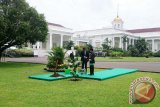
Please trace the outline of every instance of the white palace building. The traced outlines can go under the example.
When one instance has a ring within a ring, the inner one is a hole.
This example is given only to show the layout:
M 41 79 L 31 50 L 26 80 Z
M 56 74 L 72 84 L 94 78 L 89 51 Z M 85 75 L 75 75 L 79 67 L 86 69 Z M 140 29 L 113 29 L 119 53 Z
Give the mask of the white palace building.
M 128 45 L 134 45 L 135 40 L 136 40 L 140 37 L 145 39 L 149 44 L 149 48 L 152 52 L 156 52 L 160 50 L 160 27 L 158 28 L 148 28 L 142 29 L 124 30 L 123 28 L 124 21 L 118 16 L 112 21 L 112 28 L 106 28 L 89 30 L 79 31 L 73 32 L 72 29 L 70 29 L 58 24 L 48 23 L 48 28 L 49 30 L 47 39 L 45 43 L 38 42 L 34 45 L 32 47 L 34 50 L 34 54 L 37 56 L 43 56 L 47 55 L 48 51 L 50 51 L 52 47 L 54 47 L 58 46 L 63 47 L 63 43 L 70 40 L 74 41 L 75 45 L 79 45 L 90 44 L 95 48 L 101 48 L 102 43 L 107 39 L 109 41 L 111 41 L 109 45 L 112 47 L 117 48 L 123 48 L 121 49 L 127 48 Z M 127 36 L 128 40 L 127 44 L 126 42 L 126 47 L 123 47 L 123 40 L 122 38 L 124 35 Z

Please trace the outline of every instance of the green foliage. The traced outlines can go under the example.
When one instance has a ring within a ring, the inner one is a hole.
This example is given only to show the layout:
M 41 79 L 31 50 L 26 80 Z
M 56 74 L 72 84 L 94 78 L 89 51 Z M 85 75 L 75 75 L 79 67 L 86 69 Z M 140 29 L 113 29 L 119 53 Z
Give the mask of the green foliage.
M 86 48 L 87 52 L 88 51 L 92 48 L 94 47 L 90 44 L 86 44 L 85 46 L 75 46 L 74 48 L 76 51 L 76 56 L 79 56 L 83 48 Z
M 107 55 L 108 57 L 111 51 L 109 50 L 111 50 L 111 46 L 109 45 L 111 42 L 112 41 L 108 41 L 108 38 L 106 39 L 105 40 L 102 44 L 103 50 L 101 51 L 105 52 L 105 57 Z
M 123 51 L 123 55 L 121 56 L 125 57 L 130 56 L 129 52 L 124 50 Z
M 114 57 L 119 57 L 126 56 L 124 57 L 128 56 L 128 51 L 123 50 L 120 48 L 112 48 L 110 52 L 109 56 Z
M 139 56 L 139 52 L 137 48 L 134 46 L 130 46 L 128 49 L 129 54 L 134 57 L 137 56 Z
M 154 53 L 155 58 L 156 57 L 160 57 L 160 49 L 158 52 Z
M 120 48 L 113 48 L 110 50 L 115 51 L 122 52 L 124 51 Z
M 69 58 L 68 59 L 68 64 L 69 62 L 68 66 L 71 68 L 73 68 L 73 71 L 76 72 L 78 66 L 81 64 L 79 60 L 78 62 L 78 58 L 74 57 L 74 59 L 72 58 L 73 59 Z
M 71 47 L 75 46 L 74 45 L 73 41 L 65 41 L 63 47 L 65 48 L 63 49 L 71 50 Z
M 110 48 L 110 46 L 106 44 L 102 44 L 103 50 L 109 50 Z
M 57 70 L 58 65 L 63 64 L 65 54 L 62 48 L 58 47 L 56 47 L 52 49 L 50 53 L 49 51 L 48 62 L 47 67 L 52 68 L 56 68 Z
M 75 46 L 74 48 L 76 51 L 76 56 L 80 56 L 80 54 L 82 50 L 83 47 L 81 46 Z
M 135 46 L 130 46 L 129 45 L 128 50 L 131 56 L 144 56 L 150 53 L 148 50 L 147 46 L 147 42 L 145 42 L 145 39 L 139 38 L 137 41 L 136 39 Z
M 40 41 L 44 42 L 46 38 L 48 30 L 47 24 L 46 22 L 43 14 L 39 14 L 34 8 L 29 6 L 28 3 L 27 4 L 25 0 L 1 0 L 0 3 L 0 56 L 2 51 L 3 52 L 6 49 L 12 46 L 21 45 L 25 44 L 26 43 L 31 43 L 33 44 L 37 42 L 35 41 Z M 7 44 L 9 45 L 4 45 Z
M 117 51 L 112 51 L 110 54 L 111 57 L 121 57 L 123 54 L 123 52 Z
M 139 56 L 143 56 L 143 54 L 144 54 L 148 51 L 147 42 L 146 43 L 145 39 L 139 38 L 135 43 L 135 47 L 138 51 L 139 52 Z
M 14 49 L 12 50 L 7 50 L 6 55 L 10 57 L 33 57 L 34 55 L 33 56 L 33 51 L 29 49 Z
M 85 47 L 87 51 L 88 51 L 94 47 L 90 44 L 87 44 L 83 47 Z

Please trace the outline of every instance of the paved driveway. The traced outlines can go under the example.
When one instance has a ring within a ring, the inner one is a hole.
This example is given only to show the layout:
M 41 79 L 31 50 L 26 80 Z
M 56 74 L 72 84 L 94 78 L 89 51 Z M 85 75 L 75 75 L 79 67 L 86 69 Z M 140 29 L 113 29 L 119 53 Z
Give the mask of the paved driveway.
M 160 72 L 160 62 L 96 62 L 95 66 L 101 68 L 131 68 L 138 69 L 144 71 L 149 71 Z
M 102 68 L 133 68 L 138 69 L 142 71 L 147 71 L 160 72 L 160 62 L 96 62 L 95 67 Z M 6 58 L 6 61 L 21 62 L 26 62 L 35 63 L 39 63 L 46 64 L 47 62 L 47 57 L 33 57 L 29 58 Z

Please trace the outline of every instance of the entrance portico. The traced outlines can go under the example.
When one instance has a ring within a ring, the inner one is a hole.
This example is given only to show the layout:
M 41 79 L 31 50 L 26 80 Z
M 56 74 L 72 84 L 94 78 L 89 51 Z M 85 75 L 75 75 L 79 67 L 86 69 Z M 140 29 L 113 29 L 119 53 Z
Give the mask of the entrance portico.
M 66 41 L 72 40 L 71 39 L 71 35 L 57 34 L 52 33 L 48 34 L 49 36 L 49 41 L 48 39 L 49 44 L 48 48 L 46 45 L 46 48 L 44 47 L 46 49 L 52 49 L 54 47 L 58 47 L 56 46 L 63 47 L 63 43 Z
M 43 56 L 48 55 L 48 53 L 52 48 L 57 47 L 63 47 L 64 42 L 66 41 L 70 41 L 72 37 L 72 30 L 68 28 L 66 28 L 60 25 L 54 24 L 49 23 L 48 26 L 49 31 L 47 37 L 46 41 L 42 43 L 43 42 L 38 42 L 33 46 L 34 48 L 33 47 L 34 51 L 34 55 L 39 56 Z
M 147 38 L 146 41 L 147 41 L 149 50 L 153 52 L 156 52 L 160 50 L 160 40 L 157 36 L 156 38 Z

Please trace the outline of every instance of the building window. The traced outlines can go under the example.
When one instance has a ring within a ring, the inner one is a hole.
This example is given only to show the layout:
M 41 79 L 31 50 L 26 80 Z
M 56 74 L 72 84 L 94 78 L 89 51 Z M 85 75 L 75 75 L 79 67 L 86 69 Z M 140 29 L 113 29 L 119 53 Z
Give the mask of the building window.
M 100 42 L 96 42 L 96 47 L 100 47 Z
M 152 50 L 152 44 L 150 42 L 148 45 L 148 48 L 151 52 Z
M 80 40 L 79 45 L 80 46 L 84 46 L 88 43 L 86 42 L 81 42 Z

